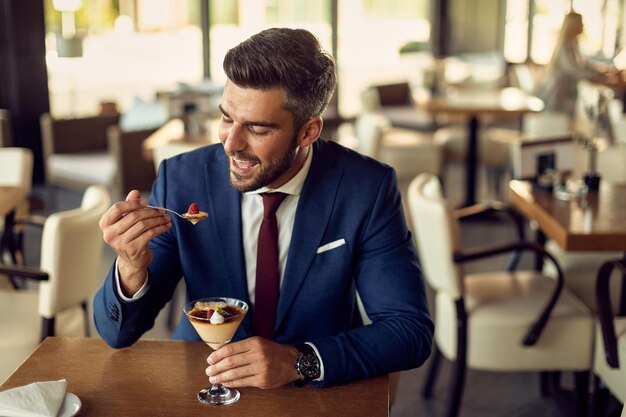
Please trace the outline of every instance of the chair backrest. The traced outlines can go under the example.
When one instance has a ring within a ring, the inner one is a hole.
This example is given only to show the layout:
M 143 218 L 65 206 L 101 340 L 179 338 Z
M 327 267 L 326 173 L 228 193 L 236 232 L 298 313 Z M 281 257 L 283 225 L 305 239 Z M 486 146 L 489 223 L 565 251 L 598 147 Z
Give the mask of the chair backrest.
M 401 106 L 405 105 L 407 106 L 412 105 L 411 89 L 408 82 L 398 82 L 400 83 L 386 84 L 373 86 L 377 93 L 380 106 Z
M 612 127 L 616 145 L 626 146 L 626 116 L 620 114 L 620 117 L 616 117 L 612 118 Z
M 143 154 L 143 141 L 157 130 L 155 129 L 141 130 L 125 132 L 121 129 L 119 125 L 113 125 L 108 127 L 107 131 L 108 147 L 109 152 L 114 156 L 117 168 L 115 182 L 115 192 L 121 198 L 125 198 L 128 192 L 133 189 L 137 189 L 141 191 L 151 191 L 155 178 L 155 172 L 152 168 L 153 164 L 151 160 L 145 158 Z
M 531 93 L 535 90 L 536 84 L 535 77 L 529 65 L 527 64 L 510 64 L 507 69 L 507 74 L 509 78 L 509 84 L 510 86 L 519 88 L 527 92 Z
M 51 318 L 61 311 L 85 301 L 92 296 L 98 279 L 104 246 L 101 232 L 98 225 L 99 219 L 108 208 L 111 202 L 109 191 L 103 186 L 93 186 L 87 188 L 83 196 L 80 208 L 56 213 L 49 216 L 44 225 L 42 236 L 40 268 L 49 274 L 49 281 L 40 283 L 39 313 L 42 317 Z
M 566 113 L 547 111 L 543 111 L 543 112 L 531 113 L 525 115 L 522 121 L 522 132 L 529 135 L 540 135 L 545 137 L 568 134 L 572 132 L 571 120 L 571 116 Z
M 363 112 L 381 112 L 381 105 L 380 105 L 378 93 L 374 87 L 370 87 L 363 91 L 360 96 L 361 104 Z
M 184 153 L 194 150 L 204 145 L 200 143 L 189 143 L 169 143 L 157 146 L 153 150 L 153 156 L 154 172 L 157 173 L 161 162 L 165 159 Z
M 436 292 L 441 291 L 448 293 L 454 298 L 461 298 L 463 294 L 462 267 L 454 263 L 453 256 L 455 250 L 461 249 L 460 242 L 460 233 L 458 221 L 453 217 L 452 211 L 442 194 L 441 184 L 435 175 L 428 173 L 422 173 L 412 180 L 407 191 L 409 209 L 421 263 L 427 281 Z
M 28 214 L 29 209 L 28 196 L 32 188 L 33 162 L 33 154 L 31 150 L 27 148 L 15 147 L 0 147 L 0 186 L 10 186 L 22 188 L 26 193 L 26 197 L 21 204 L 17 206 L 16 213 L 18 217 Z
M 626 183 L 626 147 L 622 146 L 614 146 L 597 153 L 597 169 L 601 176 L 603 181 L 618 183 Z
M 48 113 L 44 113 L 40 118 L 44 156 L 46 158 L 52 154 L 59 153 L 90 152 L 107 149 L 107 144 L 106 129 L 110 126 L 118 123 L 120 115 L 93 116 L 76 118 L 60 119 L 55 119 Z
M 380 157 L 380 149 L 383 133 L 389 126 L 388 119 L 383 115 L 379 113 L 366 112 L 362 112 L 355 121 L 354 130 L 358 142 L 357 149 L 361 154 L 377 159 Z
M 30 191 L 31 189 L 33 165 L 33 155 L 31 150 L 27 148 L 15 147 L 0 147 L 0 185 L 5 186 L 11 186 L 20 187 Z

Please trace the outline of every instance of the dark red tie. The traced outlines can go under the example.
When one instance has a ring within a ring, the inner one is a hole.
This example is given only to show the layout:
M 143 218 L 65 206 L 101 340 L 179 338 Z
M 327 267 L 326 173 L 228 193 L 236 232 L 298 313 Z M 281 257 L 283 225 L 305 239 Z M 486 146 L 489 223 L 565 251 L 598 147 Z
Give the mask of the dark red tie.
M 260 228 L 258 240 L 254 316 L 257 336 L 271 339 L 273 335 L 276 319 L 280 279 L 279 268 L 278 239 L 278 227 L 275 213 L 287 194 L 275 192 L 277 193 L 263 193 L 264 216 Z

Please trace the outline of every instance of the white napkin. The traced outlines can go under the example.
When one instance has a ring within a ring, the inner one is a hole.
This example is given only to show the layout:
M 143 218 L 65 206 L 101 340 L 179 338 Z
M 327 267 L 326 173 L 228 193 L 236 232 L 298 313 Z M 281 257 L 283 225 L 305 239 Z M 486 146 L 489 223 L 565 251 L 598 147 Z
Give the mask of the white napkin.
M 68 383 L 64 380 L 54 381 L 37 382 L 0 392 L 0 416 L 7 417 L 56 417 L 62 404 L 66 391 Z

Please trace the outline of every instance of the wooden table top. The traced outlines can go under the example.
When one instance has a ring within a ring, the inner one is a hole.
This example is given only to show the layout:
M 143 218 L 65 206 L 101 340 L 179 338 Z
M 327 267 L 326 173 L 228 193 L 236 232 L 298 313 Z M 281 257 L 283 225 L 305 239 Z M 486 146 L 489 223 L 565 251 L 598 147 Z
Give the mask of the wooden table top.
M 68 392 L 76 394 L 82 402 L 80 416 L 168 416 L 296 416 L 300 417 L 313 416 L 388 416 L 388 377 L 384 376 L 335 387 L 317 389 L 309 386 L 300 388 L 290 385 L 278 389 L 264 390 L 253 388 L 242 388 L 240 401 L 232 405 L 217 407 L 202 404 L 196 398 L 196 393 L 210 384 L 205 372 L 208 349 L 202 342 L 160 341 L 141 340 L 129 348 L 117 350 L 108 347 L 100 338 L 70 338 L 48 337 L 34 352 L 0 387 L 3 390 L 38 381 L 68 379 Z
M 3 217 L 14 209 L 21 202 L 25 195 L 24 190 L 18 187 L 14 187 L 0 186 L 0 216 Z
M 533 188 L 531 183 L 527 181 L 512 180 L 509 186 L 509 198 L 513 205 L 527 218 L 536 221 L 547 237 L 557 242 L 566 251 L 621 251 L 626 252 L 626 184 L 619 184 L 602 182 L 599 192 L 590 192 L 586 201 L 562 201 L 555 198 L 552 192 Z
M 414 98 L 419 107 L 431 113 L 443 113 L 461 115 L 519 116 L 529 112 L 541 111 L 544 105 L 542 100 L 518 88 L 509 87 L 500 89 L 483 89 L 479 88 L 465 89 L 460 89 L 447 94 L 433 97 L 427 94 L 416 94 Z

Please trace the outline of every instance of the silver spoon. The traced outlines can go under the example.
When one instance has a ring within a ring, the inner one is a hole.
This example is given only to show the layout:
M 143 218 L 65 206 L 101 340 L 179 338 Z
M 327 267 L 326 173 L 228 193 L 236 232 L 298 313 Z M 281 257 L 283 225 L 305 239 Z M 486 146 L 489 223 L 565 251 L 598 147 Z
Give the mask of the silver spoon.
M 146 205 L 147 208 L 151 208 L 161 210 L 166 210 L 164 211 L 170 212 L 181 218 L 190 222 L 195 225 L 196 224 L 200 221 L 205 219 L 203 218 L 190 218 L 186 217 L 179 213 L 171 209 L 170 209 L 163 207 L 148 205 Z

